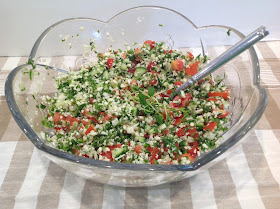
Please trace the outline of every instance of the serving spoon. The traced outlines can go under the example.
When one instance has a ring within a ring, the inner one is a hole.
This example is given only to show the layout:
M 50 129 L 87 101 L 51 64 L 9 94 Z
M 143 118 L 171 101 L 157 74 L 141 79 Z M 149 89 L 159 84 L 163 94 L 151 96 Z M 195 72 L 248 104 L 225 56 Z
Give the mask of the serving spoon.
M 177 93 L 189 86 L 193 85 L 196 82 L 210 74 L 226 63 L 228 62 L 241 53 L 265 37 L 269 34 L 269 32 L 266 27 L 262 26 L 261 26 L 237 43 L 227 50 L 225 52 L 209 63 L 202 69 L 197 73 L 190 78 L 183 84 L 174 91 Z

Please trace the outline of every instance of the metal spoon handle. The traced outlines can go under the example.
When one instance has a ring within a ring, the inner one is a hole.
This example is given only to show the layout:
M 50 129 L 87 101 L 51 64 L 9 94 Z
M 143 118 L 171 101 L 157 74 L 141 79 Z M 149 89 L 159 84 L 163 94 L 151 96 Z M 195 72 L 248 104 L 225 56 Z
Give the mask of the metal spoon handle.
M 269 32 L 266 27 L 261 26 L 253 32 L 237 43 L 230 48 L 222 54 L 208 64 L 201 70 L 196 74 L 186 81 L 185 83 L 175 90 L 175 92 L 178 92 L 191 85 L 210 74 L 223 65 L 231 60 L 238 55 L 269 34 Z

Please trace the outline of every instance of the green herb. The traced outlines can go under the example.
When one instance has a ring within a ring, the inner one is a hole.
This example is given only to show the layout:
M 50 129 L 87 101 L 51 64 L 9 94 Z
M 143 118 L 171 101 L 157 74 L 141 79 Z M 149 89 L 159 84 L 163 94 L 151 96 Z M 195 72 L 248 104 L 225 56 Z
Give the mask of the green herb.
M 78 106 L 78 110 L 82 111 L 81 110 L 87 105 L 85 104 L 80 105 Z
M 158 114 L 156 115 L 155 116 L 156 120 L 159 125 L 163 124 L 163 115 L 162 114 Z
M 203 63 L 206 63 L 208 59 L 207 55 L 204 55 L 203 59 Z
M 29 75 L 31 81 L 34 77 L 34 71 L 32 69 L 29 71 Z
M 46 117 L 43 117 L 42 120 L 42 125 L 46 127 L 46 128 L 50 128 L 53 127 L 52 123 L 49 121 L 48 121 Z
M 150 87 L 148 90 L 148 94 L 151 98 L 153 96 L 155 92 L 155 88 L 154 87 Z
M 41 109 L 45 109 L 46 107 L 47 106 L 41 103 L 40 106 Z
M 228 29 L 227 34 L 229 37 L 230 35 L 231 29 Z
M 146 96 L 141 93 L 139 93 L 138 96 L 141 104 L 145 106 L 146 104 L 147 106 Z
M 174 141 L 172 138 L 164 137 L 163 136 L 162 141 L 165 146 L 166 147 L 171 144 L 175 142 Z
M 161 24 L 158 25 L 161 27 L 163 27 L 163 25 Z
M 34 60 L 33 60 L 29 58 L 26 64 L 30 64 L 34 70 L 36 67 L 35 63 L 34 65 Z
M 19 85 L 20 90 L 23 91 L 26 89 L 24 85 L 21 83 Z

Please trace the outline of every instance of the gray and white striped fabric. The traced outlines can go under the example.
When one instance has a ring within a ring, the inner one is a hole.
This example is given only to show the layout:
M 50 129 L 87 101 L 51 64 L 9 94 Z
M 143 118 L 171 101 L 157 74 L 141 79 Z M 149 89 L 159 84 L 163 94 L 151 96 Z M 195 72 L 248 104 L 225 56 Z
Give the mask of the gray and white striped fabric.
M 127 188 L 108 186 L 85 180 L 66 171 L 50 161 L 39 153 L 23 134 L 10 114 L 4 95 L 4 83 L 10 71 L 17 66 L 26 62 L 28 57 L 0 57 L 0 208 L 7 209 L 11 208 L 26 209 L 52 209 L 101 208 L 105 209 L 114 208 L 124 209 L 131 208 L 146 208 L 150 209 L 159 208 L 165 209 L 184 208 L 237 208 L 276 208 L 280 208 L 280 91 L 280 40 L 271 42 L 261 42 L 256 45 L 256 50 L 260 60 L 261 72 L 261 81 L 269 94 L 268 105 L 264 115 L 244 143 L 225 159 L 213 167 L 191 178 L 168 184 L 146 188 Z

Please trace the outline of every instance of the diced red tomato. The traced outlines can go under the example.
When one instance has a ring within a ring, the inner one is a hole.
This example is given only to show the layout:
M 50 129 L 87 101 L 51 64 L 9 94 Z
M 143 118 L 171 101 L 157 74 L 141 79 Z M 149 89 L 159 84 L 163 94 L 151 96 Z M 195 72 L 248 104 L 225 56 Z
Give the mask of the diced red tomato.
M 210 97 L 206 99 L 208 100 L 206 101 L 213 101 L 217 102 L 219 100 L 216 98 Z
M 126 53 L 123 53 L 122 56 L 125 60 L 127 57 Z
M 155 46 L 155 41 L 151 40 L 146 40 L 144 43 L 145 46 L 146 44 L 150 46 L 152 50 Z
M 206 126 L 205 125 L 203 129 L 206 131 L 209 129 L 211 131 L 213 131 L 217 124 L 215 121 L 211 121 L 213 122 L 209 122 Z
M 187 151 L 187 154 L 191 155 L 194 159 L 197 155 L 197 151 L 199 151 L 199 147 L 198 149 L 199 143 L 196 141 L 195 140 L 192 144 L 192 148 L 191 149 Z M 191 146 L 190 143 L 189 145 Z
M 172 92 L 172 90 L 170 88 L 167 92 L 168 95 L 169 93 L 169 96 Z
M 109 58 L 107 61 L 107 65 L 108 69 L 112 69 L 111 68 L 114 62 L 114 59 Z
M 153 80 L 149 80 L 149 85 L 153 86 L 157 84 L 158 80 L 156 78 Z
M 112 156 L 112 152 L 110 151 L 108 151 L 104 153 L 99 154 L 107 158 L 112 162 L 113 160 Z
M 94 104 L 94 98 L 90 98 L 89 102 L 92 104 Z
M 211 97 L 224 97 L 222 98 L 226 100 L 229 99 L 229 92 L 227 91 L 223 92 L 209 92 L 208 96 Z
M 98 121 L 95 116 L 92 116 L 94 115 L 89 112 L 84 108 L 82 114 L 87 118 L 97 124 L 98 122 Z M 101 113 L 100 111 L 99 114 Z
M 188 106 L 189 103 L 191 99 L 191 94 L 189 93 L 187 93 L 185 98 L 183 98 L 177 95 L 173 100 L 174 101 L 170 102 L 169 106 L 173 108 L 180 108 Z M 180 102 L 177 102 L 178 101 Z
M 183 123 L 182 118 L 185 116 L 181 115 L 183 116 L 177 117 L 175 119 L 174 125 L 179 125 L 182 121 Z
M 162 97 L 169 97 L 169 95 L 162 93 L 158 94 Z
M 86 158 L 88 158 L 90 157 L 86 154 L 81 155 Z
M 191 59 L 190 60 L 194 59 L 194 57 L 192 53 L 191 52 L 187 52 L 187 58 Z
M 97 121 L 96 117 L 93 116 L 89 118 L 93 123 L 98 124 L 98 119 Z
M 111 150 L 104 153 L 99 154 L 107 158 L 112 162 L 113 160 L 112 154 L 112 150 L 114 150 L 116 148 L 121 148 L 122 146 L 122 144 L 115 144 L 117 145 L 109 146 L 107 147 Z
M 159 159 L 160 151 L 160 149 L 156 147 L 152 148 L 150 146 L 148 147 L 147 148 L 150 153 L 151 153 L 151 157 L 150 160 L 151 164 L 155 164 L 154 159 L 156 160 Z
M 174 84 L 174 85 L 179 86 L 180 86 L 184 83 L 180 81 L 176 81 Z
M 134 73 L 136 70 L 135 66 L 134 68 L 128 68 L 128 73 L 134 74 Z
M 165 121 L 167 116 L 165 112 L 162 113 L 163 117 L 164 121 Z M 166 112 L 170 115 L 168 116 L 173 116 L 173 112 L 172 111 L 168 111 Z
M 73 126 L 74 122 L 77 122 L 78 124 L 79 120 L 75 117 L 71 117 L 69 114 L 66 118 L 66 122 L 67 120 L 70 124 L 70 126 Z
M 179 157 L 181 158 L 184 157 L 188 157 L 188 158 L 190 162 L 194 162 L 195 161 L 195 157 L 192 156 L 192 155 L 185 153 L 187 154 L 183 154 Z
M 106 114 L 102 120 L 103 123 L 107 121 L 110 121 L 112 117 L 113 118 L 117 118 L 119 116 L 110 115 L 112 114 L 107 114 L 107 116 Z
M 174 60 L 171 62 L 172 68 L 174 71 L 182 71 L 184 67 L 184 63 L 183 63 L 182 59 L 176 59 L 178 60 Z
M 134 147 L 134 151 L 138 154 L 141 153 L 142 147 L 141 145 L 137 145 Z
M 91 131 L 95 131 L 94 127 L 92 126 L 94 125 L 90 125 L 88 129 L 86 130 L 85 135 L 89 134 Z
M 55 132 L 57 132 L 61 130 L 65 131 L 66 133 L 67 129 L 66 127 L 54 127 Z
M 148 66 L 147 67 L 149 73 L 153 67 L 157 65 L 157 63 L 155 62 L 150 62 Z
M 185 134 L 185 128 L 180 128 L 176 133 L 177 136 L 180 137 L 184 136 Z
M 188 135 L 189 136 L 190 136 L 194 138 L 198 138 L 199 136 L 197 132 L 196 128 L 191 128 L 187 131 Z
M 193 147 L 194 146 L 198 147 L 199 146 L 199 142 L 197 141 L 192 141 L 194 142 L 189 142 L 188 145 Z
M 200 79 L 198 82 L 199 86 L 200 85 L 206 81 L 204 79 Z
M 185 68 L 185 73 L 192 76 L 195 75 L 198 71 L 198 67 L 199 61 L 196 62 L 191 64 L 190 65 L 188 68 Z
M 59 124 L 61 122 L 59 121 L 65 120 L 65 118 L 62 114 L 61 116 L 58 112 L 55 112 L 54 115 L 54 119 L 53 120 L 55 124 Z
M 137 60 L 141 60 L 141 55 L 140 57 L 141 49 L 137 48 L 135 50 L 135 56 Z
M 168 50 L 170 51 L 164 51 L 165 54 L 173 53 L 173 50 Z
M 218 109 L 214 109 L 212 110 L 220 113 L 217 115 L 217 118 L 225 118 L 229 113 L 229 112 L 224 110 Z
M 111 151 L 115 149 L 116 148 L 121 148 L 122 146 L 122 144 L 114 144 L 116 145 L 108 146 L 108 147 L 110 150 Z
M 170 132 L 170 130 L 166 129 L 164 130 L 163 131 L 163 135 L 165 136 L 169 134 Z
M 192 136 L 194 138 L 198 138 L 198 134 L 196 129 L 194 128 L 190 128 L 187 130 L 186 131 L 186 127 L 184 128 L 180 128 L 176 133 L 177 136 L 180 137 L 185 136 L 183 135 Z
M 107 114 L 103 111 L 100 111 L 99 114 L 101 116 L 105 116 Z
M 89 119 L 87 120 L 83 120 L 81 121 L 84 126 L 86 126 L 90 124 L 91 120 Z

